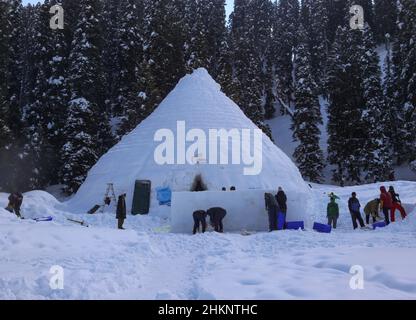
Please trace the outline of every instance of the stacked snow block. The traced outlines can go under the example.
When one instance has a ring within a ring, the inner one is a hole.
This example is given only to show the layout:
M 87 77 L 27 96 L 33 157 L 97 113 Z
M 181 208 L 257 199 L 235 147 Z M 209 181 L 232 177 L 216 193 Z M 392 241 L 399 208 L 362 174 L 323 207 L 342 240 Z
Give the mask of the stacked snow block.
M 303 221 L 294 221 L 292 222 L 287 222 L 285 228 L 288 230 L 299 230 L 299 229 L 303 230 L 305 229 Z
M 378 222 L 373 224 L 373 228 L 374 230 L 378 228 L 383 228 L 387 226 L 386 222 L 382 221 L 383 222 Z
M 333 228 L 329 225 L 318 223 L 314 223 L 313 230 L 314 230 L 320 233 L 331 233 L 332 229 Z

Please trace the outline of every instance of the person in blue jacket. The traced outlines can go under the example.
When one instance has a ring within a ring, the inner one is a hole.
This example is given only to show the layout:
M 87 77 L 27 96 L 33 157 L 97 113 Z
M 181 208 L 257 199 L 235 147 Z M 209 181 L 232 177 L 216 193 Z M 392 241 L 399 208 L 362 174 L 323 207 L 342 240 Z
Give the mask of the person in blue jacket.
M 364 221 L 361 215 L 360 211 L 361 205 L 356 193 L 354 192 L 353 192 L 351 197 L 348 202 L 348 205 L 349 209 L 352 219 L 354 230 L 358 228 L 358 225 L 357 220 L 362 228 L 366 227 L 365 226 Z

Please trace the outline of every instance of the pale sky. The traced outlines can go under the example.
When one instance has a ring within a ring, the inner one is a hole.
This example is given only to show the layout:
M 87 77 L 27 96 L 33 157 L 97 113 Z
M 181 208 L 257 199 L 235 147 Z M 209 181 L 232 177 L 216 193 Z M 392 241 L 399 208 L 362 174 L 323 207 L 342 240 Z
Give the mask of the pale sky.
M 232 12 L 233 4 L 234 0 L 226 0 L 227 4 L 226 5 L 227 15 L 228 15 Z M 32 3 L 42 2 L 43 1 L 35 0 L 23 0 L 23 4 Z

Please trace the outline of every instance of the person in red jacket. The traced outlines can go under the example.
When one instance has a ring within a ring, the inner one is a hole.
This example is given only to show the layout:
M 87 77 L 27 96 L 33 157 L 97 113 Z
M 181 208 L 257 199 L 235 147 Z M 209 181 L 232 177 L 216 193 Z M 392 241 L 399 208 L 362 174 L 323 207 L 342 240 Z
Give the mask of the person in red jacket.
M 381 193 L 380 198 L 380 205 L 382 210 L 385 217 L 385 221 L 388 226 L 390 224 L 390 220 L 389 215 L 391 211 L 393 204 L 392 198 L 390 192 L 389 194 L 384 186 L 383 185 L 380 189 Z
M 406 211 L 405 210 L 402 206 L 399 194 L 396 193 L 394 187 L 390 185 L 389 192 L 392 198 L 391 218 L 391 222 L 395 222 L 395 214 L 396 210 L 400 210 L 399 211 L 403 220 L 407 217 Z

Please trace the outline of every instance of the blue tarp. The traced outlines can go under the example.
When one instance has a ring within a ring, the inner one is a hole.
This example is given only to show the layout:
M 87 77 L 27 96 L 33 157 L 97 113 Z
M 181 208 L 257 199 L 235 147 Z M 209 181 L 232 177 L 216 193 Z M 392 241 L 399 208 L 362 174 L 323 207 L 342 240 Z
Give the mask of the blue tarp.
M 289 230 L 297 230 L 301 229 L 303 230 L 305 229 L 304 222 L 302 221 L 294 221 L 292 222 L 287 222 L 286 225 L 286 229 Z
M 313 229 L 314 230 L 321 233 L 331 233 L 332 229 L 332 227 L 328 225 L 317 223 L 315 223 Z
M 172 192 L 170 188 L 168 187 L 160 187 L 156 189 L 157 195 L 157 200 L 159 201 L 159 205 L 165 205 L 170 206 L 171 204 Z

